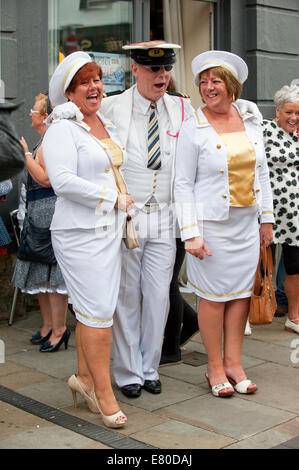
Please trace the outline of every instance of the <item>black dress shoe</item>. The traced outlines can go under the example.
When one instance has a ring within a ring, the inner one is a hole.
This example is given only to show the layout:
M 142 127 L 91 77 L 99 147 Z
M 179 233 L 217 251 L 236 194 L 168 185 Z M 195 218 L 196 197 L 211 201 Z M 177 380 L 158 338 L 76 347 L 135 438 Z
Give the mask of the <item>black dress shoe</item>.
M 142 388 L 140 384 L 129 384 L 120 388 L 121 392 L 126 396 L 130 398 L 136 398 L 140 396 L 141 394 L 141 390 Z
M 161 384 L 160 380 L 145 380 L 143 387 L 144 389 L 145 390 L 153 394 L 157 394 L 161 393 Z
M 38 331 L 34 334 L 32 336 L 30 340 L 32 344 L 39 345 L 37 344 L 42 344 L 47 341 L 50 337 L 52 333 L 52 330 L 50 330 L 48 334 L 46 336 L 42 337 L 40 331 Z

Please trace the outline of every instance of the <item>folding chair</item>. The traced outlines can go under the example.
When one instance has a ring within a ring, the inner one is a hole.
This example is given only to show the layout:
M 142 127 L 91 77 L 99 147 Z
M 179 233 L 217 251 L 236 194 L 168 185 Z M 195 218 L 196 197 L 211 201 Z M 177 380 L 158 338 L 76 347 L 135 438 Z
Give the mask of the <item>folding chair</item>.
M 17 217 L 18 211 L 18 209 L 17 209 L 10 212 L 10 219 L 12 224 L 13 230 L 17 245 L 19 248 L 19 233 L 20 233 L 18 221 Z M 9 318 L 8 325 L 10 326 L 12 325 L 15 311 L 18 293 L 18 287 L 15 287 L 13 297 L 10 315 Z

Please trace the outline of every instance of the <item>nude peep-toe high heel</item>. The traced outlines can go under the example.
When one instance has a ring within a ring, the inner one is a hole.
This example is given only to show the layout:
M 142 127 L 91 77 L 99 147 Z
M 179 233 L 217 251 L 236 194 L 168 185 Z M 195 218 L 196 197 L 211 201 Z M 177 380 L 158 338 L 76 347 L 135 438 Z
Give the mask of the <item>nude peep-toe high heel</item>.
M 86 400 L 89 410 L 94 413 L 99 413 L 98 407 L 94 401 L 93 397 L 87 394 L 84 390 L 78 379 L 74 373 L 68 380 L 68 385 L 72 392 L 73 396 L 74 403 L 74 407 L 77 408 L 78 406 L 76 394 L 77 393 L 81 394 L 84 399 Z
M 127 418 L 125 414 L 120 410 L 112 415 L 104 415 L 101 409 L 97 399 L 94 391 L 93 390 L 92 395 L 93 399 L 96 404 L 98 411 L 101 415 L 104 423 L 107 427 L 112 428 L 118 428 L 122 427 L 126 424 L 127 420 Z

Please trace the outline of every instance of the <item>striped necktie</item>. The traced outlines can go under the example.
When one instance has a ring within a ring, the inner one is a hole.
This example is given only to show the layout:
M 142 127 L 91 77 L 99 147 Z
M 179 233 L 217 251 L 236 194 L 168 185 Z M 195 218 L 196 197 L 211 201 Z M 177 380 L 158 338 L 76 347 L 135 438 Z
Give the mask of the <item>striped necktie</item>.
M 156 170 L 161 168 L 161 157 L 159 137 L 159 131 L 158 122 L 156 114 L 156 103 L 151 101 L 150 109 L 150 113 L 148 133 L 148 162 L 147 166 L 149 169 Z

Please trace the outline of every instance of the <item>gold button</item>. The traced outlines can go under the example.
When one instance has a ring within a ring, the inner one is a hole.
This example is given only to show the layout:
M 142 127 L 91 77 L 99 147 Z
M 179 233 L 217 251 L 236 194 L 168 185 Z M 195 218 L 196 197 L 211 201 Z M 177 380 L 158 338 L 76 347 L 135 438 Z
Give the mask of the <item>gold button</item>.
M 155 191 L 152 191 L 152 194 L 155 194 Z
M 221 145 L 219 143 L 217 146 L 217 149 L 220 149 L 221 147 Z
M 255 145 L 257 145 L 257 142 L 255 142 Z
M 227 197 L 226 195 L 222 195 L 222 196 L 225 200 Z
M 261 189 L 256 189 L 256 192 L 257 194 L 260 190 Z
M 158 172 L 156 172 L 155 171 L 154 176 L 157 176 L 158 174 Z
M 153 178 L 155 179 L 152 181 L 156 182 L 157 180 L 157 178 Z
M 257 167 L 260 168 L 261 166 L 261 164 L 258 164 Z
M 153 185 L 153 188 L 156 188 L 157 185 Z
M 123 168 L 121 168 L 121 171 L 125 171 L 125 169 Z
M 111 168 L 106 168 L 105 171 L 105 173 L 109 173 L 110 169 Z
M 221 169 L 219 170 L 222 175 L 224 173 L 224 169 Z

